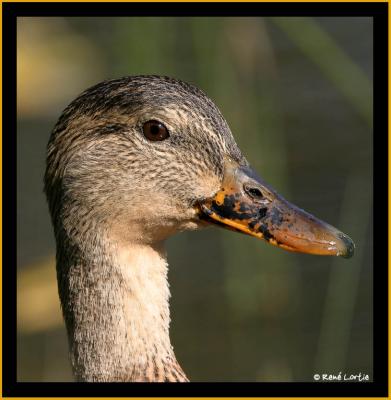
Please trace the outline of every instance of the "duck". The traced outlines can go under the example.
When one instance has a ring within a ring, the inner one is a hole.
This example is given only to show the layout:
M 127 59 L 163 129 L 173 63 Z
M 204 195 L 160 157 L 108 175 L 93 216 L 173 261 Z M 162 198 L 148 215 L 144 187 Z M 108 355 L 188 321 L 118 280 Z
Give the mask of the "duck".
M 73 373 L 78 382 L 189 382 L 188 378 L 176 359 L 169 333 L 170 324 L 168 270 L 165 242 L 167 238 L 181 231 L 217 226 L 252 236 L 289 251 L 320 255 L 352 257 L 355 245 L 347 235 L 290 203 L 280 195 L 255 172 L 241 152 L 226 121 L 217 106 L 203 91 L 188 83 L 169 77 L 153 75 L 139 75 L 104 81 L 86 90 L 66 107 L 56 123 L 48 141 L 44 185 L 56 242 L 56 265 L 58 290 L 69 343 L 69 350 Z

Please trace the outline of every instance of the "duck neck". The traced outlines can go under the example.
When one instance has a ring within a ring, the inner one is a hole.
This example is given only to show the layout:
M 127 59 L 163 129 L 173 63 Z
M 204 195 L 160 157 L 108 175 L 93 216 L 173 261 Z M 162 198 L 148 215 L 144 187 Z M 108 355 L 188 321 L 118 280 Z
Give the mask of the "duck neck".
M 169 289 L 167 279 L 167 263 L 164 248 L 160 245 L 147 245 L 135 244 L 123 246 L 111 246 L 104 241 L 94 248 L 100 248 L 99 254 L 66 257 L 75 260 L 69 265 L 59 268 L 59 289 L 70 342 L 72 364 L 76 378 L 80 381 L 188 381 L 176 360 L 169 338 Z

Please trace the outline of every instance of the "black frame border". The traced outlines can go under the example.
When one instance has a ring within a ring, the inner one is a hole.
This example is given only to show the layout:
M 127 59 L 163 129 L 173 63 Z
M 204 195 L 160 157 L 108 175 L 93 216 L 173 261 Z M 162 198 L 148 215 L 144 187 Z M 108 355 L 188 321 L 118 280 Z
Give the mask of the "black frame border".
M 388 3 L 333 3 L 323 2 L 301 3 L 282 2 L 268 3 L 200 3 L 196 2 L 182 3 L 42 3 L 2 3 L 3 84 L 2 170 L 3 188 L 3 243 L 2 276 L 3 355 L 2 359 L 3 371 L 3 396 L 12 397 L 65 397 L 137 397 L 185 397 L 189 396 L 230 397 L 296 396 L 313 397 L 337 396 L 342 397 L 388 397 L 388 249 L 388 192 Z M 300 382 L 274 383 L 238 382 L 218 383 L 194 382 L 187 384 L 163 383 L 94 383 L 41 383 L 17 382 L 16 363 L 16 147 L 17 136 L 16 115 L 16 45 L 17 37 L 16 24 L 17 18 L 27 16 L 48 17 L 53 16 L 82 16 L 87 17 L 110 16 L 343 16 L 368 16 L 374 19 L 374 170 L 374 266 L 374 371 L 373 382 Z

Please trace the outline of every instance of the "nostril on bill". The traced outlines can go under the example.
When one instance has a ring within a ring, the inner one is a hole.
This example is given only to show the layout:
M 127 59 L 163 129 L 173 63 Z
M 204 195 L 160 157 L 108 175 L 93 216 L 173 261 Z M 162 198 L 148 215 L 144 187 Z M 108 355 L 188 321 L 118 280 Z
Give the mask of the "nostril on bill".
M 258 188 L 251 187 L 247 186 L 244 186 L 245 192 L 251 197 L 256 200 L 259 200 L 263 198 L 263 195 L 260 189 Z

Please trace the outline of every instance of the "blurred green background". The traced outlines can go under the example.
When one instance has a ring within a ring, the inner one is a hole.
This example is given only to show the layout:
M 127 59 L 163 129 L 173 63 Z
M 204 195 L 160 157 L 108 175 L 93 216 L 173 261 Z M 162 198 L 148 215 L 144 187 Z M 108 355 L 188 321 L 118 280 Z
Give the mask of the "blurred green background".
M 121 17 L 117 18 L 18 18 L 18 147 L 17 151 L 18 265 L 18 381 L 72 381 L 65 330 L 60 311 L 55 278 L 54 256 L 55 246 L 43 189 L 45 150 L 51 130 L 64 107 L 87 87 L 106 79 L 135 74 L 162 74 L 185 80 L 203 89 L 216 103 L 229 123 L 240 148 L 260 175 L 286 198 L 350 235 L 356 243 L 356 255 L 350 260 L 288 253 L 253 238 L 216 228 L 178 235 L 168 241 L 172 314 L 171 337 L 178 359 L 192 381 L 312 381 L 313 373 L 368 373 L 372 379 L 372 91 L 372 19 L 363 17 L 278 18 L 170 18 Z

